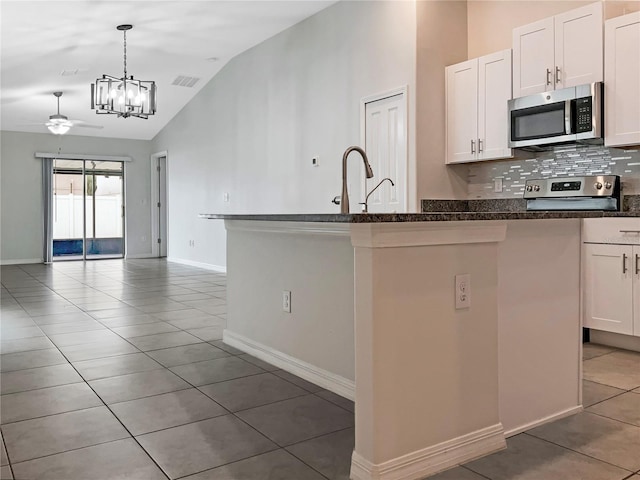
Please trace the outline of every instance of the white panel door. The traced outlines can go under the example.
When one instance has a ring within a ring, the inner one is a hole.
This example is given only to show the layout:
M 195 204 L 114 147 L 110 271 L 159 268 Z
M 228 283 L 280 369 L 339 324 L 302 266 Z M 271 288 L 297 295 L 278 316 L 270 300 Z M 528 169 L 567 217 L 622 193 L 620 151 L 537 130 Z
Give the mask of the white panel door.
M 640 11 L 631 14 L 608 20 L 605 25 L 605 146 L 640 145 Z
M 603 9 L 601 1 L 555 16 L 555 68 L 553 74 L 555 89 L 603 81 Z
M 633 285 L 633 309 L 634 313 L 633 330 L 633 334 L 636 336 L 640 336 L 640 246 L 636 247 L 633 247 L 633 272 L 634 276 Z
M 478 160 L 485 160 L 512 157 L 512 151 L 508 146 L 509 131 L 508 102 L 511 98 L 512 85 L 511 78 L 511 50 L 505 50 L 478 59 L 478 95 L 479 99 L 478 112 Z
M 584 244 L 584 312 L 583 327 L 631 335 L 633 331 L 633 252 L 633 247 L 624 245 L 602 244 Z
M 550 17 L 534 23 L 513 29 L 513 94 L 514 98 L 553 90 L 554 48 L 554 18 Z
M 407 140 L 405 120 L 406 116 L 406 98 L 404 93 L 365 103 L 365 148 L 375 177 L 366 180 L 365 197 L 381 181 L 385 178 L 392 179 L 394 186 L 387 180 L 372 193 L 368 200 L 368 211 L 374 213 L 407 212 L 406 194 L 407 190 Z
M 446 68 L 446 144 L 447 148 L 446 163 L 457 163 L 477 160 L 477 148 L 478 80 L 478 59 L 473 59 Z

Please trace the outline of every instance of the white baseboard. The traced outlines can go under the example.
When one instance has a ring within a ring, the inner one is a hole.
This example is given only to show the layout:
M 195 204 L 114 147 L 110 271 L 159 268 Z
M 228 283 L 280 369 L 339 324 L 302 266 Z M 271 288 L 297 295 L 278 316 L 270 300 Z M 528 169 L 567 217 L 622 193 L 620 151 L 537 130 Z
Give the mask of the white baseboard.
M 609 332 L 592 329 L 590 331 L 590 342 L 613 347 L 640 352 L 640 337 Z
M 418 480 L 455 466 L 506 448 L 506 444 L 502 424 L 498 424 L 410 453 L 379 464 L 373 464 L 354 451 L 352 458 L 351 471 L 351 479 L 356 480 Z
M 140 259 L 155 258 L 159 258 L 151 253 L 131 254 L 126 253 L 128 254 L 125 255 L 125 259 Z
M 534 421 L 517 427 L 509 430 L 505 432 L 505 437 L 507 438 L 521 433 L 531 429 L 542 425 L 548 423 L 579 413 L 583 411 L 582 405 L 578 405 Z
M 222 266 L 193 261 L 191 260 L 183 259 L 172 257 L 168 257 L 167 261 L 186 265 L 200 268 L 213 271 L 220 273 L 226 273 L 227 271 L 226 266 Z
M 231 346 L 250 354 L 273 365 L 344 397 L 354 401 L 355 393 L 355 382 L 325 370 L 288 355 L 263 344 L 256 342 L 241 335 L 225 329 L 223 332 L 223 341 Z
M 0 259 L 0 265 L 10 265 L 31 264 L 44 263 L 43 259 L 41 258 L 32 258 L 28 259 Z

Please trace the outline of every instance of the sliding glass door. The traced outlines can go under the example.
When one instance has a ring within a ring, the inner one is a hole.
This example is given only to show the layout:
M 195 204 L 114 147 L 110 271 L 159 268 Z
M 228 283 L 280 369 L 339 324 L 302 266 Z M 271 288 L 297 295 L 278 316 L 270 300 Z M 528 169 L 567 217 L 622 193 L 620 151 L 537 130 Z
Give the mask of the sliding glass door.
M 95 259 L 104 258 L 122 258 L 124 254 L 124 164 L 120 162 L 54 159 L 53 165 L 53 260 Z

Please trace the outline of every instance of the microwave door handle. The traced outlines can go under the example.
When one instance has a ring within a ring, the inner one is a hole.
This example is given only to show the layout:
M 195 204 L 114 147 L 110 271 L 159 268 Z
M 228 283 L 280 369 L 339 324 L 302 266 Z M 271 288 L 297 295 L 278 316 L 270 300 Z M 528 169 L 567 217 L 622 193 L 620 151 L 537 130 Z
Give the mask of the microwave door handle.
M 572 100 L 566 100 L 565 103 L 564 116 L 565 126 L 565 130 L 566 134 L 572 134 L 576 132 L 573 132 L 571 113 Z

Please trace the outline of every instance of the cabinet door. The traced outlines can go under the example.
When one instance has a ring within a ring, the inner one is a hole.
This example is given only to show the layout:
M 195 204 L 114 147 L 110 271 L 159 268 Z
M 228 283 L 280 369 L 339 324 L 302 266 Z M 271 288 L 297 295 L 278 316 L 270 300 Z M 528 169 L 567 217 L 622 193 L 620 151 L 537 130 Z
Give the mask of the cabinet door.
M 555 53 L 554 82 L 556 89 L 603 81 L 603 10 L 602 3 L 598 2 L 593 4 L 564 13 L 555 16 Z
M 478 88 L 477 84 L 478 70 L 478 62 L 476 58 L 462 63 L 446 67 L 446 98 L 447 106 L 446 110 L 447 116 L 446 127 L 447 143 L 447 163 L 455 163 L 472 161 L 477 159 L 477 120 Z
M 624 245 L 594 244 L 583 244 L 584 276 L 584 309 L 583 326 L 600 330 L 631 335 L 633 331 L 633 247 Z
M 511 49 L 478 58 L 478 160 L 485 160 L 512 157 L 512 151 L 508 146 L 509 129 L 508 110 L 507 102 L 511 99 L 512 84 L 511 79 Z
M 636 336 L 640 336 L 640 246 L 633 247 L 633 265 L 632 265 L 634 277 L 633 288 L 633 299 L 634 319 L 633 334 Z
M 605 26 L 605 146 L 611 146 L 635 145 L 640 144 L 640 11 L 631 14 L 609 20 Z
M 554 18 L 550 17 L 534 23 L 513 29 L 513 94 L 514 98 L 553 90 L 554 48 Z

